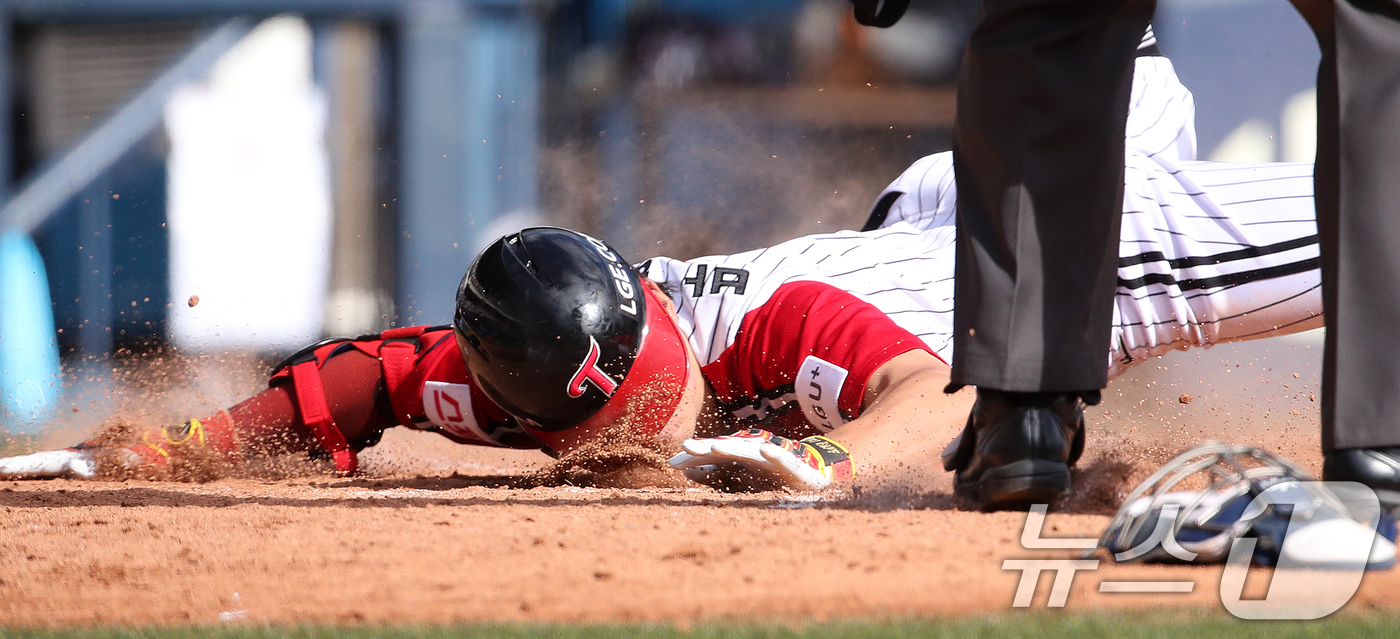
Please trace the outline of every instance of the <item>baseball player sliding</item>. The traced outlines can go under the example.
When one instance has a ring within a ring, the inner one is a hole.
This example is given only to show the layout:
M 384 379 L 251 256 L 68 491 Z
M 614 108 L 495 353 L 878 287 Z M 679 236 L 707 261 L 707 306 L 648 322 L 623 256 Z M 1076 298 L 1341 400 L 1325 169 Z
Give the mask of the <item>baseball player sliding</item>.
M 452 326 L 399 328 L 375 336 L 323 342 L 298 353 L 276 369 L 266 390 L 210 417 L 138 434 L 130 441 L 94 441 L 70 448 L 0 459 L 0 477 L 92 476 L 110 470 L 173 467 L 187 459 L 215 457 L 234 462 L 253 456 L 299 451 L 330 455 L 341 473 L 357 472 L 356 452 L 377 442 L 381 431 L 394 426 L 437 432 L 458 443 L 523 448 L 566 454 L 629 440 L 676 452 L 670 463 L 698 482 L 729 480 L 814 491 L 871 471 L 912 437 L 952 439 L 959 425 L 933 416 L 966 413 L 967 395 L 943 395 L 951 353 L 955 202 L 951 158 L 946 152 L 920 159 L 881 194 L 866 230 L 807 236 L 747 253 L 682 260 L 659 256 L 631 266 L 603 241 L 560 228 L 532 228 L 500 239 L 478 255 L 461 282 Z M 1111 374 L 1170 349 L 1290 333 L 1322 325 L 1310 165 L 1196 162 L 1191 95 L 1146 39 L 1134 83 L 1113 342 L 1104 357 Z M 1073 424 L 1071 466 L 1082 450 L 1083 417 Z M 958 475 L 954 485 L 976 501 L 983 486 Z M 958 470 L 962 451 L 955 440 L 945 454 L 945 467 Z

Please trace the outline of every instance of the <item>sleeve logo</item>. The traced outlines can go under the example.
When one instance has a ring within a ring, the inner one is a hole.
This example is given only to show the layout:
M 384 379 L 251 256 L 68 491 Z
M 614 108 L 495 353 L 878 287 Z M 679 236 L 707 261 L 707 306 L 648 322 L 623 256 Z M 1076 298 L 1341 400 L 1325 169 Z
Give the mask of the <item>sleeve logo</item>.
M 429 381 L 424 383 L 423 396 L 424 412 L 430 422 L 443 429 L 458 435 L 478 438 L 493 441 L 480 431 L 474 416 L 471 397 L 471 389 L 470 385 L 435 381 Z
M 814 356 L 808 356 L 803 363 L 794 384 L 797 400 L 808 421 L 824 432 L 828 432 L 846 423 L 846 419 L 839 410 L 839 397 L 850 371 Z
M 570 397 L 577 398 L 583 395 L 585 382 L 590 382 L 607 396 L 611 397 L 618 387 L 618 383 L 601 369 L 597 363 L 600 356 L 600 348 L 595 339 L 589 335 L 590 349 L 588 355 L 572 377 L 567 387 L 567 391 Z

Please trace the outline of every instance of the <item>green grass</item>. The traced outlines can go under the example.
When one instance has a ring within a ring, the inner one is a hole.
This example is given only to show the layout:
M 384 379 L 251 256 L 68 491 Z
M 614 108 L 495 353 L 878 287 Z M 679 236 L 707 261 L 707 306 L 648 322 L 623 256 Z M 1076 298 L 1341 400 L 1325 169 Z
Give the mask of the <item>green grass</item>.
M 1178 610 L 1170 612 L 1052 613 L 1045 612 L 936 620 L 849 621 L 741 624 L 728 622 L 706 623 L 685 629 L 672 625 L 646 624 L 470 624 L 435 626 L 267 626 L 245 625 L 156 628 L 0 629 L 0 638 L 67 639 L 109 638 L 124 639 L 268 639 L 285 637 L 295 639 L 435 639 L 439 638 L 566 639 L 601 637 L 612 639 L 713 639 L 734 637 L 748 639 L 790 639 L 825 638 L 850 639 L 920 637 L 956 639 L 1048 639 L 1092 637 L 1110 637 L 1116 639 L 1223 639 L 1241 637 L 1272 639 L 1328 637 L 1341 638 L 1400 635 L 1400 616 L 1341 614 L 1315 622 L 1245 622 L 1214 612 Z

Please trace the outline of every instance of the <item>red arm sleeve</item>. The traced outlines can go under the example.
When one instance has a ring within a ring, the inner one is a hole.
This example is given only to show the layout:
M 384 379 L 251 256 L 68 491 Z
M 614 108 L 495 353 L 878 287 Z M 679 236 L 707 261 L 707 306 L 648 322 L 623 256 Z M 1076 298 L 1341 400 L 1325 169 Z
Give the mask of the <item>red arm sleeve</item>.
M 525 432 L 511 416 L 484 395 L 471 378 L 450 329 L 431 329 L 415 337 L 386 339 L 377 351 L 384 365 L 384 377 L 397 423 L 410 428 L 433 431 L 460 443 L 533 449 L 541 445 Z
M 783 285 L 764 304 L 745 315 L 733 345 L 704 370 L 723 403 L 738 416 L 745 409 L 733 410 L 736 405 L 751 401 L 758 406 L 763 398 L 791 397 L 801 408 L 810 424 L 826 431 L 860 415 L 865 388 L 874 371 L 895 357 L 915 349 L 933 353 L 922 340 L 897 325 L 881 310 L 847 292 L 822 282 L 802 281 Z

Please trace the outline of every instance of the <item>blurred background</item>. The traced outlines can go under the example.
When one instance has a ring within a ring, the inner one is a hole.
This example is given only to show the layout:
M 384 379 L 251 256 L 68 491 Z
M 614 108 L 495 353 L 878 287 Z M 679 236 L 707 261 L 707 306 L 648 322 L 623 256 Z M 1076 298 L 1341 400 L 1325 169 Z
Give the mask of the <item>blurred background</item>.
M 175 352 L 220 364 L 233 357 L 275 358 L 323 337 L 450 321 L 456 282 L 477 251 L 497 236 L 533 224 L 566 225 L 605 238 L 636 262 L 656 254 L 684 257 L 760 247 L 792 236 L 858 227 L 879 191 L 915 159 L 948 148 L 961 50 L 981 7 L 975 0 L 913 0 L 909 13 L 888 31 L 859 27 L 842 0 L 0 0 L 0 375 L 0 430 L 23 433 L 109 396 L 124 362 Z M 1316 43 L 1289 5 L 1272 0 L 1161 0 L 1156 23 L 1158 39 L 1196 96 L 1201 157 L 1237 161 L 1311 160 Z M 166 377 L 193 377 L 195 368 L 175 368 Z M 1306 368 L 1320 347 L 1297 361 Z

